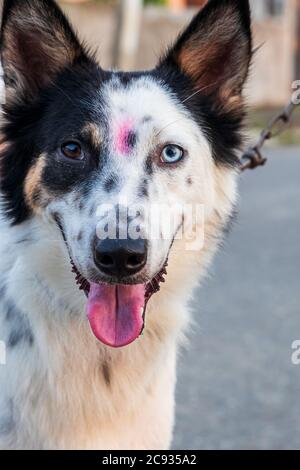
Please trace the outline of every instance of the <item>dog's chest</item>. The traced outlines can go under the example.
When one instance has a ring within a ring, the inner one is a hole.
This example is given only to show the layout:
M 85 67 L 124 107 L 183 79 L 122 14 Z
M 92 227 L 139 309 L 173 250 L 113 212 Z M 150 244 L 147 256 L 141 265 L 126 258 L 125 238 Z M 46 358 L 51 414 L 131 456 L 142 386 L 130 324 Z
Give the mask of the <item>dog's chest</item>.
M 67 324 L 61 326 L 60 331 L 39 325 L 30 330 L 31 334 L 15 335 L 16 342 L 9 345 L 7 353 L 7 366 L 1 372 L 0 447 L 47 449 L 64 448 L 68 449 L 85 448 L 90 449 L 161 448 L 167 447 L 170 443 L 173 421 L 175 373 L 175 347 L 163 347 L 150 335 L 146 334 L 137 344 L 126 350 L 109 352 L 94 341 L 85 323 L 75 318 Z M 7 314 L 7 305 L 1 302 L 2 318 Z M 12 338 L 10 328 L 6 325 L 7 338 Z M 17 315 L 17 310 L 11 310 L 9 315 Z M 16 316 L 16 321 L 21 320 Z

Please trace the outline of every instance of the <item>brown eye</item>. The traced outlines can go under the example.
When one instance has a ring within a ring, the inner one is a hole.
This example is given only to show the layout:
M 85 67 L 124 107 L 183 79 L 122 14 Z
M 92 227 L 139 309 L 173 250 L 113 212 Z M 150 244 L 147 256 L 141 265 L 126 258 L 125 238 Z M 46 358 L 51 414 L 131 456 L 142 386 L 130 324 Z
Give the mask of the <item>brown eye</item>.
M 61 150 L 64 156 L 70 159 L 80 160 L 83 159 L 83 152 L 81 147 L 79 143 L 73 142 L 70 142 L 66 143 L 61 146 Z

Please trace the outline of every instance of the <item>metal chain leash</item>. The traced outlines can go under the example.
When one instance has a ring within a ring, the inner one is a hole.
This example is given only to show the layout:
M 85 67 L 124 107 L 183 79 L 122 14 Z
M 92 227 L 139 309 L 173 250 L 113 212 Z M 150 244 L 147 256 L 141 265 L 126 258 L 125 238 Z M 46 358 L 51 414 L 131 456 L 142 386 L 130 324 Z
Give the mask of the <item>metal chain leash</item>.
M 284 132 L 288 127 L 291 121 L 291 118 L 296 108 L 300 103 L 295 103 L 291 101 L 285 108 L 270 121 L 266 128 L 262 131 L 258 140 L 255 145 L 251 147 L 245 152 L 241 158 L 240 166 L 240 170 L 243 171 L 250 169 L 252 170 L 260 166 L 264 166 L 268 159 L 264 157 L 262 153 L 263 146 L 265 145 L 266 141 L 276 137 Z

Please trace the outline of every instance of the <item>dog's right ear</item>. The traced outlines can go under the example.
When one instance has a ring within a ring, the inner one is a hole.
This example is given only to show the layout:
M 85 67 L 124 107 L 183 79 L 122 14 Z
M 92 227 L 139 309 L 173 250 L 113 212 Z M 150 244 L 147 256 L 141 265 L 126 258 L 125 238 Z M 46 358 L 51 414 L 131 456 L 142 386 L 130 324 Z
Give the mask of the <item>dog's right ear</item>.
M 53 0 L 4 0 L 3 17 L 1 36 L 1 56 L 7 100 L 25 97 L 30 99 L 35 96 L 38 91 L 48 85 L 59 72 L 84 56 L 84 51 L 66 18 Z

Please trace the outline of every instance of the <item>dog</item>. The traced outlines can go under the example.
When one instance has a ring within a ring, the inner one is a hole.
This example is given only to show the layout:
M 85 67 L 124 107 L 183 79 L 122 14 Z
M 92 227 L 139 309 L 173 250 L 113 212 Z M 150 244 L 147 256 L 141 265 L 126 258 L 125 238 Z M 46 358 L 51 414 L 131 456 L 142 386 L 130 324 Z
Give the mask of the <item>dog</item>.
M 6 346 L 6 366 L 0 365 L 0 448 L 5 449 L 167 449 L 171 446 L 174 423 L 174 396 L 177 354 L 191 321 L 188 305 L 195 288 L 206 271 L 229 223 L 237 202 L 238 157 L 243 141 L 244 104 L 243 91 L 251 60 L 251 16 L 248 0 L 209 0 L 152 70 L 134 73 L 102 70 L 86 47 L 82 45 L 56 3 L 51 0 L 5 0 L 1 37 L 1 55 L 6 95 L 1 121 L 0 183 L 1 187 L 0 260 L 0 339 Z M 184 214 L 176 212 L 169 236 L 150 236 L 146 219 L 161 229 L 173 206 L 202 206 L 202 216 L 184 223 Z M 200 249 L 189 249 L 185 233 L 189 230 L 191 246 L 202 230 L 204 234 Z M 159 215 L 148 217 L 153 205 L 164 208 Z M 116 229 L 116 236 L 101 236 L 112 228 Z M 129 224 L 141 235 L 129 235 Z M 144 211 L 128 211 L 139 203 Z

